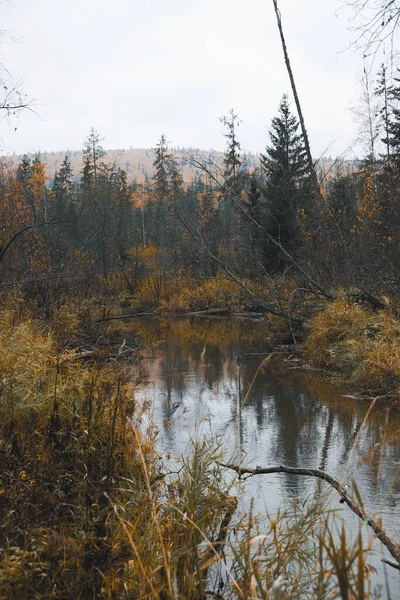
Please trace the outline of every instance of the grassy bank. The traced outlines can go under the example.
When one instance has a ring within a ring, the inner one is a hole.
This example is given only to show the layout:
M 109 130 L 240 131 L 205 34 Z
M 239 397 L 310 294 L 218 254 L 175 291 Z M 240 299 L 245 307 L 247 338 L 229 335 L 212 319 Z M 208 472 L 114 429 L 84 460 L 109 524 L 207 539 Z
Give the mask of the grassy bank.
M 22 289 L 11 291 L 3 302 L 4 306 L 11 306 L 17 316 L 44 319 L 60 347 L 75 347 L 84 343 L 91 344 L 102 337 L 103 341 L 119 343 L 129 329 L 123 319 L 124 315 L 154 314 L 159 316 L 168 329 L 169 315 L 175 314 L 234 315 L 258 315 L 268 326 L 261 329 L 265 347 L 273 349 L 274 345 L 300 343 L 306 351 L 306 360 L 315 366 L 337 373 L 347 385 L 356 391 L 375 396 L 382 395 L 398 398 L 400 382 L 400 356 L 397 345 L 400 328 L 399 308 L 397 298 L 378 297 L 379 307 L 370 302 L 359 290 L 329 290 L 332 299 L 325 300 L 319 295 L 306 289 L 298 278 L 291 276 L 281 276 L 254 280 L 244 279 L 243 283 L 252 296 L 221 272 L 212 278 L 196 280 L 181 272 L 165 272 L 157 266 L 136 277 L 133 291 L 127 292 L 125 280 L 118 273 L 106 278 L 98 276 L 90 278 L 85 282 L 33 284 Z M 234 324 L 227 327 L 227 336 Z
M 374 310 L 369 306 L 355 303 L 349 295 L 344 293 L 334 301 L 325 303 L 305 325 L 306 334 L 304 344 L 307 359 L 314 365 L 338 373 L 347 386 L 370 396 L 383 396 L 396 401 L 400 401 L 400 321 L 395 310 L 388 304 L 386 309 Z

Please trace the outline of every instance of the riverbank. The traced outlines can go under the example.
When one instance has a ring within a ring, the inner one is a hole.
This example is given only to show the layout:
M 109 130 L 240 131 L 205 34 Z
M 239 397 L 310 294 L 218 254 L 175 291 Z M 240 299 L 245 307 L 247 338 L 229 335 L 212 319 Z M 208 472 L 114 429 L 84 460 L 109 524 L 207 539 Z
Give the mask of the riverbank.
M 155 285 L 152 279 L 145 280 L 135 295 L 121 294 L 118 299 L 112 298 L 110 303 L 101 307 L 91 303 L 84 321 L 100 333 L 108 336 L 114 331 L 124 331 L 123 321 L 152 315 L 167 319 L 169 315 L 183 315 L 193 318 L 219 318 L 232 317 L 267 321 L 268 327 L 264 334 L 264 349 L 272 351 L 277 345 L 302 346 L 306 363 L 314 367 L 324 369 L 342 383 L 351 393 L 369 398 L 379 397 L 390 402 L 400 402 L 400 352 L 399 348 L 400 330 L 399 303 L 396 297 L 373 298 L 358 290 L 330 290 L 328 299 L 301 287 L 297 280 L 289 277 L 278 277 L 274 280 L 244 280 L 244 286 L 251 291 L 252 297 L 236 284 L 225 277 L 194 281 L 182 276 L 168 281 L 158 288 L 159 294 L 154 293 Z
M 305 337 L 303 345 L 306 359 L 316 366 L 337 374 L 342 381 L 351 389 L 372 398 L 400 403 L 400 321 L 395 311 L 389 304 L 383 309 L 375 310 L 368 306 L 355 303 L 343 294 L 332 302 L 325 302 L 323 306 L 305 325 Z
M 397 343 L 400 333 L 400 309 L 397 297 L 372 297 L 359 290 L 329 290 L 327 298 L 316 292 L 302 287 L 302 283 L 294 277 L 282 276 L 254 280 L 244 279 L 242 288 L 224 275 L 198 280 L 178 274 L 154 274 L 138 278 L 135 293 L 126 291 L 125 281 L 95 277 L 73 289 L 58 284 L 55 290 L 50 285 L 37 284 L 10 292 L 3 300 L 4 306 L 12 308 L 18 316 L 40 319 L 62 347 L 73 349 L 82 346 L 94 347 L 99 339 L 103 347 L 111 344 L 117 347 L 124 338 L 131 321 L 146 316 L 156 316 L 167 325 L 171 315 L 181 315 L 191 318 L 217 319 L 229 317 L 242 318 L 266 323 L 260 343 L 262 351 L 273 351 L 278 345 L 301 346 L 306 364 L 323 369 L 342 382 L 344 388 L 350 393 L 371 398 L 379 396 L 397 403 L 400 399 L 400 351 Z

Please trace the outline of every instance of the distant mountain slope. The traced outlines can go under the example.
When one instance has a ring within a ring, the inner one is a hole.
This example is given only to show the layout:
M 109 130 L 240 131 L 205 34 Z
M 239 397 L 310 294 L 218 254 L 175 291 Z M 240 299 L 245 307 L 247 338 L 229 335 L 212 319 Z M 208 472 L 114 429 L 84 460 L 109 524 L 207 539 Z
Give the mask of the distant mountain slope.
M 119 166 L 127 172 L 129 181 L 134 179 L 142 183 L 147 177 L 151 179 L 154 170 L 153 165 L 155 157 L 154 149 L 132 148 L 128 149 L 115 149 L 107 150 L 103 161 Z M 190 163 L 191 156 L 202 156 L 223 166 L 223 153 L 210 150 L 206 151 L 193 148 L 179 149 L 171 149 L 181 167 L 184 180 L 188 182 L 201 172 Z M 48 177 L 51 184 L 55 172 L 60 166 L 66 154 L 72 165 L 73 171 L 78 180 L 82 167 L 82 151 L 66 150 L 67 151 L 47 152 L 40 153 L 41 160 L 46 164 Z M 335 160 L 329 157 L 319 162 L 318 167 L 319 174 L 330 180 L 336 172 Z M 259 167 L 259 154 L 245 153 L 240 156 L 245 166 L 251 169 Z M 353 171 L 357 161 L 340 161 L 341 167 L 345 170 Z M 16 155 L 9 158 L 17 165 L 22 156 Z M 32 158 L 35 155 L 29 154 Z
M 140 149 L 115 149 L 107 150 L 104 158 L 104 162 L 114 164 L 120 167 L 126 171 L 130 180 L 135 179 L 139 182 L 143 182 L 146 176 L 151 178 L 153 174 L 153 164 L 155 157 L 154 149 Z M 189 149 L 171 149 L 181 167 L 184 180 L 191 181 L 195 175 L 200 171 L 190 164 L 190 156 L 203 156 L 216 162 L 223 165 L 223 153 L 215 151 L 206 151 L 188 148 Z M 48 177 L 52 180 L 55 172 L 60 166 L 66 155 L 72 164 L 74 174 L 79 177 L 82 167 L 82 151 L 66 150 L 67 151 L 49 152 L 40 153 L 40 159 L 46 164 Z M 248 153 L 243 155 L 242 160 L 250 167 L 256 167 L 259 163 L 258 155 Z M 17 165 L 22 156 L 15 155 L 9 158 Z M 32 157 L 35 155 L 29 154 L 27 155 Z

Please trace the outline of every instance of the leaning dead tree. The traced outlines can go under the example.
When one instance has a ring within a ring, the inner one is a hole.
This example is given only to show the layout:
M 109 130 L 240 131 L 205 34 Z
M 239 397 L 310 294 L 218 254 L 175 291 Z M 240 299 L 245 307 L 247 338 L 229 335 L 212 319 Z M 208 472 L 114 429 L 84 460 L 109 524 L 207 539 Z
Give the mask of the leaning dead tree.
M 262 468 L 257 466 L 255 469 L 242 467 L 238 465 L 230 464 L 222 464 L 222 466 L 237 472 L 240 477 L 244 475 L 252 476 L 265 474 L 278 473 L 285 473 L 300 476 L 309 476 L 322 480 L 326 482 L 337 491 L 341 498 L 340 502 L 347 504 L 352 511 L 364 522 L 370 527 L 376 536 L 387 549 L 396 561 L 395 563 L 383 561 L 400 571 L 400 546 L 389 537 L 382 526 L 380 521 L 374 519 L 367 514 L 362 506 L 353 498 L 348 493 L 345 487 L 340 482 L 324 471 L 317 469 L 313 469 L 295 468 L 287 466 L 278 466 Z
M 286 43 L 283 31 L 282 19 L 280 11 L 278 7 L 278 0 L 273 0 L 274 8 L 277 20 L 278 27 L 286 66 L 289 77 L 293 95 L 295 102 L 301 129 L 305 147 L 310 175 L 316 190 L 317 188 L 317 176 L 312 157 L 308 135 L 306 128 L 300 101 L 299 98 L 290 61 Z

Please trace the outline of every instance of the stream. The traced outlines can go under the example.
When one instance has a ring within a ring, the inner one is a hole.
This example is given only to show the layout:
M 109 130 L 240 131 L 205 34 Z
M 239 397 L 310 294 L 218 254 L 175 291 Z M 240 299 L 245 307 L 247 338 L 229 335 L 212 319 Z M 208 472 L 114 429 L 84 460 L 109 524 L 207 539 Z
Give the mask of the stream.
M 150 382 L 135 393 L 137 398 L 150 400 L 152 418 L 158 430 L 158 450 L 171 470 L 181 456 L 190 454 L 192 442 L 205 436 L 223 449 L 227 460 L 249 467 L 286 465 L 292 467 L 321 468 L 350 487 L 355 480 L 366 510 L 371 515 L 380 516 L 389 535 L 400 541 L 400 413 L 381 406 L 373 408 L 367 417 L 370 402 L 340 394 L 329 382 L 324 373 L 305 368 L 298 354 L 287 348 L 275 349 L 272 357 L 264 346 L 269 326 L 266 322 L 223 318 L 208 318 L 163 320 L 155 318 L 137 320 L 129 324 L 129 338 L 147 347 L 142 352 L 141 366 L 148 372 Z M 289 474 L 268 474 L 251 478 L 244 483 L 239 509 L 245 511 L 252 497 L 256 512 L 272 514 L 296 497 L 309 497 L 316 493 L 318 483 L 314 478 L 293 476 Z M 400 599 L 400 574 L 381 563 L 381 558 L 392 558 L 377 540 L 370 561 L 378 569 L 373 583 L 385 587 L 388 580 L 392 599 Z M 340 504 L 338 495 L 332 490 L 329 505 L 339 510 L 353 534 L 357 532 L 359 521 L 347 507 Z

